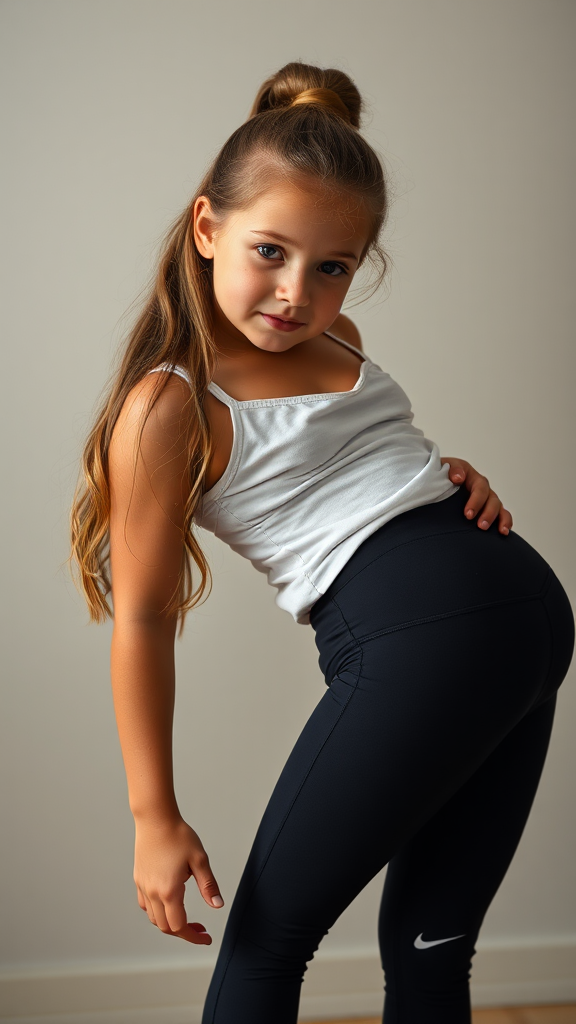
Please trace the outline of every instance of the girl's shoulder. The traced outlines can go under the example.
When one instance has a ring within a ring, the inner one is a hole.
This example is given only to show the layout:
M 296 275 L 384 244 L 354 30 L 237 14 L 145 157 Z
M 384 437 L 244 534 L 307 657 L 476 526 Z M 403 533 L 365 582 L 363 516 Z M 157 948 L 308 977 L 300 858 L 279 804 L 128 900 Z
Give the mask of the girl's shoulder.
M 330 328 L 330 332 L 362 351 L 363 351 L 361 335 L 357 327 L 349 317 L 341 312 L 336 318 Z
M 123 402 L 114 426 L 111 441 L 111 452 L 119 446 L 126 451 L 140 439 L 140 443 L 150 452 L 169 447 L 181 431 L 182 416 L 185 408 L 190 409 L 190 387 L 180 375 L 171 374 L 168 380 L 164 380 L 161 387 L 159 377 L 164 378 L 165 374 L 152 373 L 144 376 L 129 390 Z

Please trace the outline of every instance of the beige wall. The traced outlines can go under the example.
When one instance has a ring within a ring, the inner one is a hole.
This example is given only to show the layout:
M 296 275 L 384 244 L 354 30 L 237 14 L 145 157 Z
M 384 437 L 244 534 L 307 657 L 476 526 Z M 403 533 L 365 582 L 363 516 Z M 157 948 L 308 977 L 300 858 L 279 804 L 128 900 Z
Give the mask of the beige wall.
M 207 3 L 172 0 L 23 0 L 3 4 L 8 175 L 2 193 L 7 209 L 2 409 L 6 414 L 4 567 L 7 679 L 2 750 L 7 766 L 2 822 L 9 841 L 2 867 L 5 970 L 62 969 L 78 964 L 183 962 L 198 953 L 151 927 L 138 907 L 131 876 L 133 832 L 110 694 L 108 663 L 110 628 L 92 626 L 61 564 L 67 555 L 67 514 L 82 439 L 126 322 L 121 317 L 147 278 L 158 239 L 191 192 L 209 158 L 244 117 L 261 79 L 290 59 L 335 64 L 351 73 L 370 106 L 366 136 L 386 156 L 396 195 L 387 241 L 395 262 L 389 297 L 352 311 L 371 356 L 400 382 L 413 401 L 416 422 L 448 454 L 462 455 L 487 474 L 515 516 L 515 528 L 551 562 L 572 597 L 576 592 L 574 548 L 574 207 L 573 186 L 574 4 L 557 0 L 423 0 Z M 175 738 L 177 792 L 183 812 L 202 837 L 229 908 L 260 815 L 291 746 L 324 690 L 311 631 L 277 608 L 264 578 L 217 542 L 207 539 L 216 577 L 213 596 L 188 622 L 184 640 L 177 645 L 178 685 Z M 558 715 L 545 774 L 520 849 L 485 921 L 482 941 L 504 944 L 576 942 L 575 829 L 573 795 L 576 698 L 573 673 L 560 692 Z M 322 946 L 333 953 L 374 952 L 381 873 L 344 914 Z M 218 946 L 227 911 L 210 911 L 191 882 L 186 896 L 190 913 L 210 926 Z

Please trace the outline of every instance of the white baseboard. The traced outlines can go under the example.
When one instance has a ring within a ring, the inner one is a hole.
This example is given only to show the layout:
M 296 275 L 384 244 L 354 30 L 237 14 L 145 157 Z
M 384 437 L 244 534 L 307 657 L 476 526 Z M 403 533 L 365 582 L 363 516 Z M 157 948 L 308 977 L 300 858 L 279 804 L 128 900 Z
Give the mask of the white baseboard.
M 200 963 L 167 966 L 151 963 L 87 967 L 83 969 L 21 972 L 0 976 L 0 1021 L 4 1024 L 200 1024 L 203 1004 L 213 967 L 213 960 Z M 482 945 L 473 960 L 472 1000 L 474 1007 L 527 1005 L 576 1002 L 576 940 L 544 944 Z M 307 970 L 301 996 L 300 1013 L 301 1021 L 320 1021 L 332 1018 L 381 1014 L 383 1002 L 382 973 L 377 953 L 370 950 L 363 953 L 337 954 L 319 952 Z

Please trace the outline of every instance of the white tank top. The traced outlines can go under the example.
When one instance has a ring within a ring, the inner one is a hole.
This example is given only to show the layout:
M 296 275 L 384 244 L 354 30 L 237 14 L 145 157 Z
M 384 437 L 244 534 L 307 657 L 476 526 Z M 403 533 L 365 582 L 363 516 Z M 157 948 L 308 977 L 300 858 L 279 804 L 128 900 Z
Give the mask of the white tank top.
M 438 446 L 412 425 L 413 415 L 407 395 L 395 381 L 364 353 L 326 331 L 329 337 L 363 357 L 357 383 L 350 391 L 242 401 L 234 400 L 212 381 L 207 389 L 230 409 L 234 435 L 231 457 L 222 478 L 204 494 L 195 516 L 196 524 L 213 533 L 267 575 L 269 583 L 277 589 L 276 602 L 300 624 L 309 624 L 309 611 L 363 541 L 391 518 L 414 507 L 446 499 L 459 488 L 449 480 L 449 465 L 441 466 Z M 186 369 L 177 366 L 174 371 L 189 381 Z M 162 364 L 154 370 L 170 369 L 169 364 Z

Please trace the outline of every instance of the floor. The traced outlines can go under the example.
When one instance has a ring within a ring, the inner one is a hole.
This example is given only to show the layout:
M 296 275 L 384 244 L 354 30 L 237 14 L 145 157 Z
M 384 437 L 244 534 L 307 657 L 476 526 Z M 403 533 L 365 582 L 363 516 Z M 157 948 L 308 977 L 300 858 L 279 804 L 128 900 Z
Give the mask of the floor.
M 555 1005 L 551 1006 L 525 1007 L 499 1009 L 482 1009 L 473 1011 L 473 1024 L 576 1024 L 576 1005 Z M 380 1018 L 363 1018 L 325 1022 L 325 1024 L 381 1024 Z

